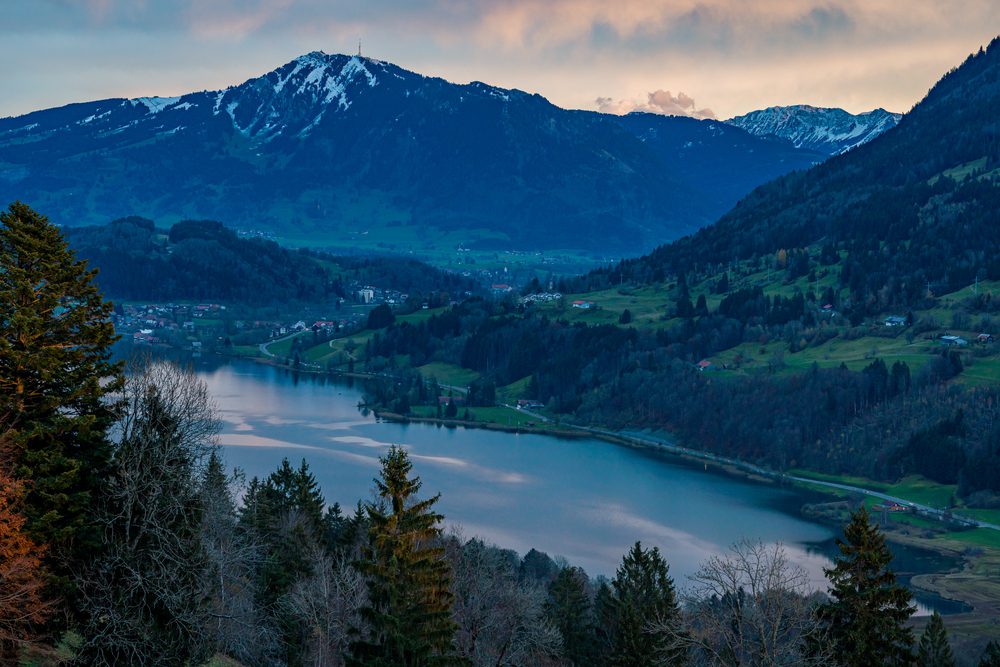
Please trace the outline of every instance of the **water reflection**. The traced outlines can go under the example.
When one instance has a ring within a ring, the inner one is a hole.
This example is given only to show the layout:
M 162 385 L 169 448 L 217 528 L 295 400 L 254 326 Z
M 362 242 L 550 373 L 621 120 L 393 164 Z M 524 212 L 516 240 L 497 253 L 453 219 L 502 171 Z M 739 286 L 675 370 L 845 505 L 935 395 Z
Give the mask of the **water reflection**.
M 285 458 L 308 460 L 327 498 L 348 508 L 369 497 L 379 458 L 393 443 L 408 449 L 426 494 L 441 492 L 440 510 L 466 537 L 479 536 L 522 553 L 533 547 L 560 556 L 594 574 L 612 575 L 623 554 L 636 539 L 659 547 L 670 563 L 673 575 L 681 587 L 702 561 L 743 537 L 785 543 L 792 559 L 807 570 L 815 587 L 826 588 L 823 571 L 836 551 L 831 528 L 802 518 L 798 509 L 811 498 L 799 491 L 751 483 L 650 451 L 614 446 L 599 440 L 575 440 L 420 424 L 384 423 L 358 413 L 359 391 L 327 378 L 301 374 L 249 362 L 223 363 L 204 357 L 195 364 L 216 401 L 224 426 L 220 439 L 228 464 L 242 468 L 248 476 L 266 476 Z M 927 554 L 893 547 L 901 555 L 896 567 L 908 573 L 943 567 L 941 559 L 927 560 Z M 920 600 L 945 612 L 961 610 L 930 595 Z

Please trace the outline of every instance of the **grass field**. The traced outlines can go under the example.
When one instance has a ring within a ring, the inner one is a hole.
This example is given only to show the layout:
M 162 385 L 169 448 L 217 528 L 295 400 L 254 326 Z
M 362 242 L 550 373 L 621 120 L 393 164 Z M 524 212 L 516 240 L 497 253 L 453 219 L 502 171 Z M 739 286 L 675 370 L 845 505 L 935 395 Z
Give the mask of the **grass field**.
M 526 397 L 529 384 L 531 380 L 531 376 L 527 376 L 510 384 L 497 389 L 497 401 L 503 403 L 514 403 L 519 399 Z
M 524 427 L 549 428 L 546 423 L 515 409 L 503 407 L 468 407 L 470 421 L 484 422 L 511 427 Z M 437 418 L 437 411 L 435 406 L 413 406 L 412 411 L 414 416 L 426 418 Z M 459 408 L 457 419 L 464 419 L 465 408 Z
M 458 365 L 440 362 L 434 362 L 415 368 L 426 378 L 435 378 L 440 384 L 460 387 L 464 387 L 481 377 L 479 373 L 475 371 L 463 368 Z

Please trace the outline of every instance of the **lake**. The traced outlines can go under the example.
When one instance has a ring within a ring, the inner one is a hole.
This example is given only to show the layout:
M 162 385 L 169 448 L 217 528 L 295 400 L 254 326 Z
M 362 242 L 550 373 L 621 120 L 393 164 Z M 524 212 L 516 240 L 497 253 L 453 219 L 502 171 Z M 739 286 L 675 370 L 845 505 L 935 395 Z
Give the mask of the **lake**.
M 703 560 L 743 537 L 784 543 L 793 560 L 807 569 L 816 588 L 825 588 L 822 570 L 835 550 L 833 528 L 802 518 L 798 508 L 816 497 L 798 490 L 754 483 L 653 451 L 619 446 L 595 439 L 562 439 L 549 436 L 378 421 L 359 412 L 360 390 L 343 382 L 251 362 L 203 358 L 191 360 L 216 402 L 223 425 L 219 438 L 227 464 L 242 469 L 248 477 L 269 475 L 286 456 L 295 465 L 306 458 L 329 503 L 338 502 L 350 513 L 359 500 L 370 500 L 380 458 L 392 444 L 406 448 L 423 483 L 422 495 L 442 494 L 437 506 L 450 528 L 523 553 L 533 547 L 586 569 L 592 575 L 613 575 L 622 555 L 637 540 L 660 547 L 680 588 Z M 899 569 L 915 573 L 940 568 L 948 564 L 931 553 L 894 548 L 899 552 Z M 962 606 L 921 594 L 921 603 L 948 613 Z

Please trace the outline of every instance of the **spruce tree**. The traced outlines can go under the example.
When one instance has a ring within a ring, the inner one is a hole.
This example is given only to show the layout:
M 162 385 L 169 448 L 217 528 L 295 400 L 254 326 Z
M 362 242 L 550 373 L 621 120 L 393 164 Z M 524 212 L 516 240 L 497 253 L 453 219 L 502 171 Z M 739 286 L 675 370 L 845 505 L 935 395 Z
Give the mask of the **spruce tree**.
M 872 665 L 891 667 L 911 664 L 914 660 L 912 630 L 905 624 L 915 611 L 909 590 L 897 583 L 895 575 L 889 567 L 892 555 L 886 544 L 884 536 L 870 520 L 867 510 L 863 507 L 854 513 L 845 531 L 844 539 L 837 541 L 841 556 L 836 559 L 834 567 L 824 570 L 830 584 L 828 592 L 831 599 L 818 608 L 819 619 L 825 627 L 825 638 L 837 664 L 847 667 L 868 667 Z
M 110 348 L 116 337 L 110 320 L 113 306 L 103 300 L 94 282 L 95 272 L 76 259 L 60 232 L 50 221 L 22 203 L 14 203 L 0 215 L 0 419 L 11 432 L 15 451 L 14 477 L 31 482 L 23 501 L 27 532 L 34 541 L 48 545 L 45 560 L 60 593 L 72 594 L 68 575 L 99 548 L 100 540 L 91 513 L 110 470 L 110 447 L 106 434 L 113 419 L 113 406 L 104 398 L 119 387 L 120 365 L 111 362 Z
M 920 638 L 917 663 L 918 667 L 955 667 L 955 660 L 941 615 L 935 611 Z
M 680 613 L 673 581 L 668 572 L 668 566 L 657 548 L 643 549 L 640 541 L 636 543 L 625 556 L 611 584 L 610 614 L 611 618 L 609 664 L 618 667 L 643 667 L 647 665 L 682 665 L 686 663 L 686 651 L 682 646 Z
M 440 495 L 423 500 L 415 498 L 421 487 L 420 477 L 411 477 L 412 465 L 404 449 L 392 447 L 382 462 L 381 476 L 374 481 L 381 502 L 367 504 L 366 509 L 370 521 L 369 541 L 357 566 L 368 578 L 368 601 L 360 613 L 367 627 L 362 631 L 355 629 L 356 639 L 350 646 L 348 664 L 372 667 L 416 667 L 436 665 L 463 664 L 454 654 L 453 641 L 456 627 L 451 617 L 450 567 L 444 557 L 444 549 L 437 544 L 441 534 L 440 523 L 444 517 L 432 510 Z
M 578 567 L 566 567 L 561 569 L 555 580 L 549 585 L 549 597 L 544 607 L 545 615 L 559 631 L 563 640 L 563 656 L 574 666 L 591 664 L 594 650 L 594 631 L 591 604 L 587 589 L 588 581 L 586 573 Z

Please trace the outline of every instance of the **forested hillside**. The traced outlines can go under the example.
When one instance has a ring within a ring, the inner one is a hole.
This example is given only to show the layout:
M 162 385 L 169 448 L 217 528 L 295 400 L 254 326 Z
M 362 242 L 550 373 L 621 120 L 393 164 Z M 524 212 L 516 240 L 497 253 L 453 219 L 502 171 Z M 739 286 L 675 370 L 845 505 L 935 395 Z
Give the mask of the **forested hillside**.
M 839 264 L 840 283 L 850 289 L 851 300 L 871 314 L 887 306 L 911 306 L 923 298 L 929 289 L 940 294 L 975 280 L 1000 278 L 1000 231 L 995 222 L 1000 206 L 1000 87 L 1000 40 L 986 48 L 946 75 L 898 125 L 870 143 L 805 172 L 787 175 L 754 191 L 714 225 L 648 255 L 595 273 L 579 285 L 584 286 L 654 282 L 683 273 L 715 271 L 739 261 L 755 261 L 783 250 L 788 253 L 809 247 L 827 246 L 828 263 Z
M 416 293 L 446 292 L 458 296 L 477 288 L 473 282 L 456 274 L 438 270 L 415 260 L 391 257 L 339 257 L 302 250 L 289 250 L 272 241 L 256 238 L 241 238 L 233 231 L 215 221 L 182 221 L 167 229 L 157 228 L 151 220 L 131 216 L 102 226 L 66 228 L 67 237 L 78 255 L 100 270 L 96 281 L 109 298 L 129 300 L 210 300 L 262 305 L 293 301 L 319 303 L 347 296 L 352 283 L 373 284 Z

